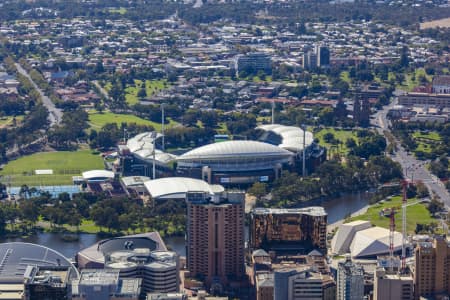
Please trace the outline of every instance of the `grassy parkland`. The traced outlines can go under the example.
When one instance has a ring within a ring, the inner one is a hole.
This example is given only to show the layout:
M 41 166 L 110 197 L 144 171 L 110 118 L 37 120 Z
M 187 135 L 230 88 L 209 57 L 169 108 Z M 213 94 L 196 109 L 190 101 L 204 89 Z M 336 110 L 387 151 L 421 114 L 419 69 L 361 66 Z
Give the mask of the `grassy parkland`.
M 396 212 L 395 219 L 396 231 L 401 231 L 402 221 L 401 213 L 402 201 L 402 196 L 396 196 L 377 203 L 369 207 L 366 213 L 348 219 L 345 221 L 365 220 L 370 221 L 373 225 L 389 229 L 390 225 L 390 218 L 379 213 L 384 209 L 395 208 Z M 407 233 L 414 233 L 418 223 L 427 225 L 438 222 L 431 215 L 425 204 L 419 203 L 417 199 L 413 198 L 408 200 L 408 205 L 406 209 L 407 221 Z
M 42 152 L 22 157 L 16 160 L 12 161 L 5 165 L 2 171 L 0 171 L 1 178 L 1 182 L 13 186 L 20 186 L 25 184 L 29 186 L 72 185 L 72 176 L 81 175 L 82 172 L 95 169 L 104 169 L 103 161 L 100 155 L 94 154 L 88 150 L 81 150 L 79 151 L 70 151 Z M 53 175 L 36 175 L 34 171 L 42 169 L 49 169 L 53 170 Z
M 105 112 L 89 111 L 89 123 L 92 129 L 98 130 L 108 123 L 116 123 L 119 127 L 123 123 L 129 124 L 134 123 L 138 125 L 142 125 L 153 126 L 157 131 L 161 130 L 161 123 L 159 123 L 148 120 L 129 114 L 118 114 L 110 112 Z M 169 124 L 165 124 L 166 128 L 172 127 L 178 124 L 178 123 L 168 118 Z
M 330 128 L 323 128 L 314 132 L 314 138 L 318 140 L 320 145 L 324 146 L 331 152 L 337 152 L 340 154 L 344 155 L 348 154 L 349 150 L 345 143 L 349 139 L 354 139 L 357 144 L 358 144 L 359 139 L 355 130 L 349 130 Z M 325 137 L 328 134 L 332 134 L 334 138 L 332 141 L 327 141 Z M 332 151 L 329 150 L 333 148 L 337 151 Z

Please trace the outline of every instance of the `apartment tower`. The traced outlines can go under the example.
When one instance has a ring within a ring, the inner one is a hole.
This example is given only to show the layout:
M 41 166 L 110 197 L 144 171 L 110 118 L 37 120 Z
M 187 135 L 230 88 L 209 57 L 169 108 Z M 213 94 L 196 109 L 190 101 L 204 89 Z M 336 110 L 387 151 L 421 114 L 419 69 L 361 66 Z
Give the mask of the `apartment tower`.
M 232 282 L 239 282 L 245 274 L 244 269 L 244 193 L 232 193 L 230 192 L 220 197 L 202 193 L 188 193 L 187 198 L 187 266 L 191 275 L 204 281 L 207 287 L 214 285 L 214 288 L 227 286 Z
M 436 236 L 432 242 L 423 242 L 418 245 L 415 250 L 414 286 L 415 290 L 415 299 L 420 299 L 420 297 L 433 297 L 450 293 L 450 246 L 445 236 Z

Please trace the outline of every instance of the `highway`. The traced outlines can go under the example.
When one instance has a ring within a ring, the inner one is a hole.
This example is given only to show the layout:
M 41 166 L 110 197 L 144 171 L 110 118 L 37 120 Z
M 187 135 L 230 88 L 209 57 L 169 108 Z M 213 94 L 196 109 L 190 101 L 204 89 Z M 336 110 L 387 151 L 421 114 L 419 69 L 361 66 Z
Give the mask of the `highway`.
M 426 161 L 417 160 L 412 153 L 407 153 L 396 138 L 397 146 L 397 150 L 394 155 L 390 156 L 393 160 L 399 162 L 402 166 L 404 177 L 412 181 L 422 181 L 427 187 L 430 192 L 438 196 L 448 209 L 450 207 L 450 195 L 441 181 L 437 177 L 430 173 L 428 169 L 426 169 Z M 386 117 L 388 110 L 396 104 L 396 100 L 389 105 L 384 107 L 373 116 L 371 120 L 371 123 L 381 135 L 385 131 L 390 132 L 389 125 L 389 121 Z
M 15 65 L 19 73 L 29 79 L 34 88 L 37 90 L 41 98 L 43 104 L 47 109 L 49 113 L 49 114 L 48 118 L 50 122 L 50 126 L 52 126 L 56 125 L 61 121 L 63 113 L 61 109 L 56 108 L 56 107 L 49 97 L 44 94 L 43 92 L 32 79 L 28 73 L 20 64 L 16 63 L 15 64 Z

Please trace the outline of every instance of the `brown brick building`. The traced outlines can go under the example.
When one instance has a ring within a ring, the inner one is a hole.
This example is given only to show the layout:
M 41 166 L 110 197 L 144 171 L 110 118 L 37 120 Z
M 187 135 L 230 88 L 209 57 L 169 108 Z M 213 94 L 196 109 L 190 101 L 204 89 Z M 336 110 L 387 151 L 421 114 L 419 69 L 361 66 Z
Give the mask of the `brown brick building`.
M 415 299 L 420 299 L 420 297 L 434 297 L 438 299 L 443 295 L 450 295 L 450 244 L 444 236 L 436 236 L 433 242 L 423 242 L 418 245 L 415 250 L 415 263 L 413 276 L 414 278 L 414 289 Z
M 214 284 L 219 284 L 223 287 L 227 286 L 231 283 L 240 281 L 245 274 L 244 269 L 244 193 L 227 193 L 225 198 L 215 198 L 211 200 L 209 195 L 192 193 L 187 195 L 187 266 L 192 276 L 199 278 L 209 287 Z
M 253 210 L 251 214 L 250 235 L 250 249 L 257 249 L 261 248 L 267 251 L 274 251 L 280 254 L 292 252 L 297 253 L 301 252 L 306 253 L 316 248 L 326 255 L 326 237 L 327 215 L 325 211 L 322 207 L 309 207 L 300 209 L 275 209 L 257 208 Z

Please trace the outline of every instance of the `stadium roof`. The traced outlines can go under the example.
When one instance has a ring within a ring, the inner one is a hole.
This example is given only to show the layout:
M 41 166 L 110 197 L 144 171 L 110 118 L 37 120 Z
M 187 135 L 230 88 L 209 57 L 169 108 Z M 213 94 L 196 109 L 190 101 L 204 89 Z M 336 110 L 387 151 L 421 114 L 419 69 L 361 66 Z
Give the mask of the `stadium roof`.
M 270 124 L 266 125 L 261 125 L 256 128 L 259 129 L 272 132 L 278 135 L 282 138 L 282 142 L 277 146 L 290 151 L 297 152 L 302 151 L 303 147 L 303 138 L 304 132 L 301 128 L 292 126 L 286 126 L 278 124 Z M 305 136 L 305 146 L 307 147 L 313 143 L 314 139 L 313 134 L 310 132 L 306 131 Z
M 389 237 L 390 231 L 387 229 L 379 227 L 372 227 L 368 229 L 357 231 L 350 246 L 350 252 L 352 257 L 372 257 L 380 255 L 389 253 Z M 402 247 L 402 234 L 398 232 L 394 232 L 394 251 L 399 251 Z
M 18 242 L 14 242 L 10 243 L 0 243 L 0 259 L 1 263 L 0 274 L 0 283 L 23 283 L 26 268 L 30 265 L 35 265 L 40 267 L 51 266 L 66 266 L 71 268 L 74 274 L 78 277 L 78 272 L 68 259 L 58 252 L 45 246 L 35 244 Z
M 178 157 L 180 161 L 186 160 L 207 159 L 224 159 L 228 157 L 239 158 L 244 157 L 267 156 L 282 156 L 287 157 L 292 156 L 292 153 L 288 151 L 266 143 L 255 141 L 240 141 L 242 140 L 235 141 L 233 140 L 210 144 L 194 149 Z
M 82 173 L 83 178 L 86 180 L 97 179 L 102 178 L 109 179 L 113 179 L 115 175 L 114 176 L 114 172 L 105 170 L 89 170 L 91 171 L 86 171 Z
M 130 152 L 144 160 L 153 159 L 153 148 L 154 146 L 153 141 L 163 136 L 159 133 L 153 132 L 145 132 L 140 134 L 139 134 L 132 138 L 127 141 L 127 147 L 129 148 Z M 176 157 L 175 155 L 163 152 L 157 149 L 155 151 L 155 160 L 160 162 L 166 164 L 174 160 Z
M 211 195 L 221 193 L 225 190 L 221 185 L 211 185 L 204 181 L 197 179 L 182 177 L 169 177 L 167 178 L 162 178 L 148 181 L 144 183 L 147 190 L 153 199 L 182 199 L 186 198 L 186 193 L 191 192 L 203 192 L 211 194 Z
M 160 133 L 152 132 L 145 132 L 135 136 L 127 141 L 127 146 L 130 150 L 131 152 L 135 152 L 139 150 L 145 149 L 149 149 L 151 152 L 153 149 L 153 143 L 154 139 L 157 139 L 162 136 Z

